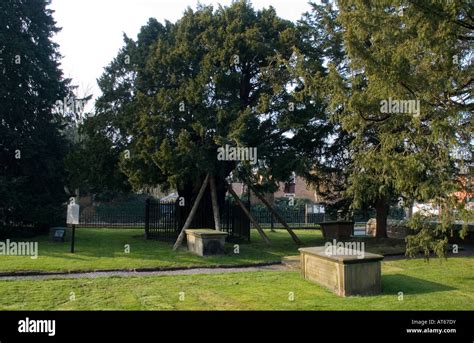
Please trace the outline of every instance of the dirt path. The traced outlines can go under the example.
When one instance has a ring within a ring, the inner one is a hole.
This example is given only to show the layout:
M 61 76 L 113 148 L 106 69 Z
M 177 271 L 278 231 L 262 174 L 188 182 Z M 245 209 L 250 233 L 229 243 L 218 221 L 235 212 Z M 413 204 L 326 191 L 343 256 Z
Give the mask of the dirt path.
M 289 270 L 288 267 L 282 264 L 274 264 L 270 265 L 258 266 L 238 267 L 192 268 L 169 270 L 143 271 L 108 271 L 88 272 L 66 273 L 37 274 L 33 275 L 6 275 L 0 276 L 0 281 L 17 280 L 33 280 L 56 279 L 98 278 L 101 277 L 131 277 L 154 276 L 177 275 L 215 274 L 226 273 L 252 272 L 263 271 L 276 271 Z

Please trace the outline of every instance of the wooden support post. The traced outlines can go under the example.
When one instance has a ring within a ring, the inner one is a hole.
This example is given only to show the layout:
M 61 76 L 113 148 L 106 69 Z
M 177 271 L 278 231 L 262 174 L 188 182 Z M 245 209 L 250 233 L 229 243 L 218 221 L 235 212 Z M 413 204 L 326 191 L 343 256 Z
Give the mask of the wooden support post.
M 231 185 L 226 182 L 226 185 L 230 193 L 234 198 L 243 211 L 256 228 L 258 232 L 267 245 L 271 245 L 271 241 L 269 238 L 262 229 L 258 223 L 253 217 L 249 211 L 234 191 L 231 186 Z
M 221 231 L 220 216 L 219 206 L 218 203 L 216 186 L 215 179 L 213 175 L 210 175 L 210 179 L 209 180 L 211 192 L 211 196 L 213 211 L 215 227 L 215 230 L 220 231 Z
M 201 187 L 196 199 L 190 212 L 182 229 L 181 230 L 179 235 L 173 247 L 173 251 L 177 250 L 177 248 L 181 245 L 184 238 L 185 232 L 189 227 L 190 226 L 196 212 L 205 190 L 208 183 L 209 178 L 209 174 L 207 174 L 205 179 Z
M 295 233 L 290 228 L 286 222 L 273 207 L 266 199 L 264 199 L 266 198 L 256 191 L 249 181 L 247 181 L 248 185 L 251 189 L 256 195 L 265 205 L 273 214 L 278 221 L 282 224 L 289 233 L 293 240 L 296 244 L 301 245 L 302 243 Z

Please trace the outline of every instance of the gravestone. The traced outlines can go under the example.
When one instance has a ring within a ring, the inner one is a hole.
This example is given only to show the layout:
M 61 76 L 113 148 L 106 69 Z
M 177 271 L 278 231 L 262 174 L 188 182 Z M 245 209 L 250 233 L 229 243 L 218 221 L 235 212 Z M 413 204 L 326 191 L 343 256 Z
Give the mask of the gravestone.
M 310 248 L 299 248 L 301 259 L 300 258 L 302 276 L 306 279 L 326 287 L 340 296 L 367 295 L 373 295 L 381 293 L 381 261 L 384 256 L 370 253 L 358 254 L 358 251 L 353 251 L 348 254 L 341 255 L 333 254 L 327 254 L 327 247 L 312 247 Z
M 225 232 L 208 229 L 187 229 L 186 232 L 188 250 L 191 252 L 201 256 L 224 254 L 224 250 L 225 240 L 228 234 Z

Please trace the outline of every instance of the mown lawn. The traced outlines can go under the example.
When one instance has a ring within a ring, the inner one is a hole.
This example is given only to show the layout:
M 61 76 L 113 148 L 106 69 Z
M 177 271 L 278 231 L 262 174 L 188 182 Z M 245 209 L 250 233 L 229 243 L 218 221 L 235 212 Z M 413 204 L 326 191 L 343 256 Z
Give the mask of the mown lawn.
M 270 247 L 265 245 L 257 233 L 252 229 L 251 244 L 239 244 L 239 254 L 234 253 L 234 247 L 231 243 L 226 245 L 226 255 L 202 258 L 189 253 L 184 248 L 176 252 L 171 251 L 172 243 L 162 242 L 144 239 L 143 230 L 133 229 L 77 229 L 76 238 L 76 254 L 70 254 L 70 243 L 52 243 L 47 235 L 31 239 L 38 242 L 39 257 L 35 259 L 25 256 L 6 256 L 0 255 L 0 272 L 29 271 L 86 271 L 116 269 L 161 268 L 250 264 L 280 261 L 283 256 L 298 254 L 298 248 L 285 230 L 278 230 L 274 232 L 266 231 L 273 243 Z M 378 253 L 387 252 L 403 251 L 403 242 L 386 241 L 381 244 L 370 238 L 366 246 L 366 251 Z M 311 246 L 324 245 L 325 241 L 319 230 L 294 230 L 303 242 L 303 246 Z M 130 245 L 130 253 L 125 253 L 125 245 Z
M 322 287 L 301 279 L 299 273 L 294 271 L 251 272 L 204 275 L 129 277 L 125 278 L 113 277 L 90 279 L 61 279 L 37 281 L 0 281 L 0 310 L 204 310 L 474 310 L 474 258 L 450 258 L 446 261 L 432 260 L 428 263 L 421 260 L 405 260 L 382 262 L 382 281 L 383 293 L 377 296 L 340 298 Z M 294 301 L 290 300 L 291 291 L 294 295 Z

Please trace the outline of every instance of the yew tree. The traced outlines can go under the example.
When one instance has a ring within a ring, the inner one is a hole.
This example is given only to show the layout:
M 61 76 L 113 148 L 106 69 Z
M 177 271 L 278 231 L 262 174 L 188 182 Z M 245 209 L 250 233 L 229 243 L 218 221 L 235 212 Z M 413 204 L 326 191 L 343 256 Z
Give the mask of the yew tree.
M 414 232 L 408 239 L 408 253 L 415 253 L 420 248 L 427 252 L 434 249 L 438 254 L 443 254 L 447 240 L 446 234 L 455 212 L 462 205 L 454 195 L 456 191 L 462 190 L 463 186 L 458 177 L 462 163 L 468 163 L 472 156 L 472 112 L 474 105 L 472 97 L 473 76 L 472 53 L 474 7 L 470 1 L 410 1 L 396 0 L 371 2 L 359 0 L 342 0 L 337 2 L 339 13 L 337 20 L 343 31 L 344 47 L 350 67 L 344 72 L 333 69 L 331 86 L 333 91 L 332 108 L 340 112 L 339 119 L 344 129 L 355 136 L 353 143 L 353 169 L 350 176 L 348 192 L 353 196 L 356 206 L 368 201 L 374 202 L 377 210 L 377 236 L 385 237 L 389 199 L 401 197 L 409 207 L 413 202 L 433 202 L 442 207 L 438 225 L 414 225 Z M 419 110 L 407 110 L 395 105 L 396 101 L 419 101 Z M 392 101 L 391 110 L 385 111 L 383 107 L 384 101 Z M 460 151 L 467 152 L 463 161 L 457 157 Z
M 279 18 L 273 8 L 254 10 L 248 1 L 238 1 L 227 7 L 198 6 L 197 10 L 187 9 L 176 23 L 165 22 L 164 26 L 153 19 L 143 28 L 135 41 L 126 37 L 124 46 L 99 81 L 103 94 L 97 104 L 96 120 L 103 135 L 107 135 L 122 152 L 119 166 L 135 189 L 156 185 L 173 187 L 188 201 L 193 199 L 207 173 L 215 174 L 219 199 L 225 196 L 224 179 L 232 174 L 259 175 L 259 182 L 275 187 L 277 181 L 284 180 L 304 165 L 296 147 L 306 134 L 317 134 L 311 143 L 314 147 L 322 143 L 329 130 L 322 105 L 315 95 L 305 96 L 299 91 L 302 83 L 292 70 L 302 50 L 301 33 L 292 22 Z M 246 162 L 217 160 L 217 148 L 226 146 L 257 148 L 258 160 L 254 166 Z M 313 63 L 314 70 L 322 70 L 322 60 Z

